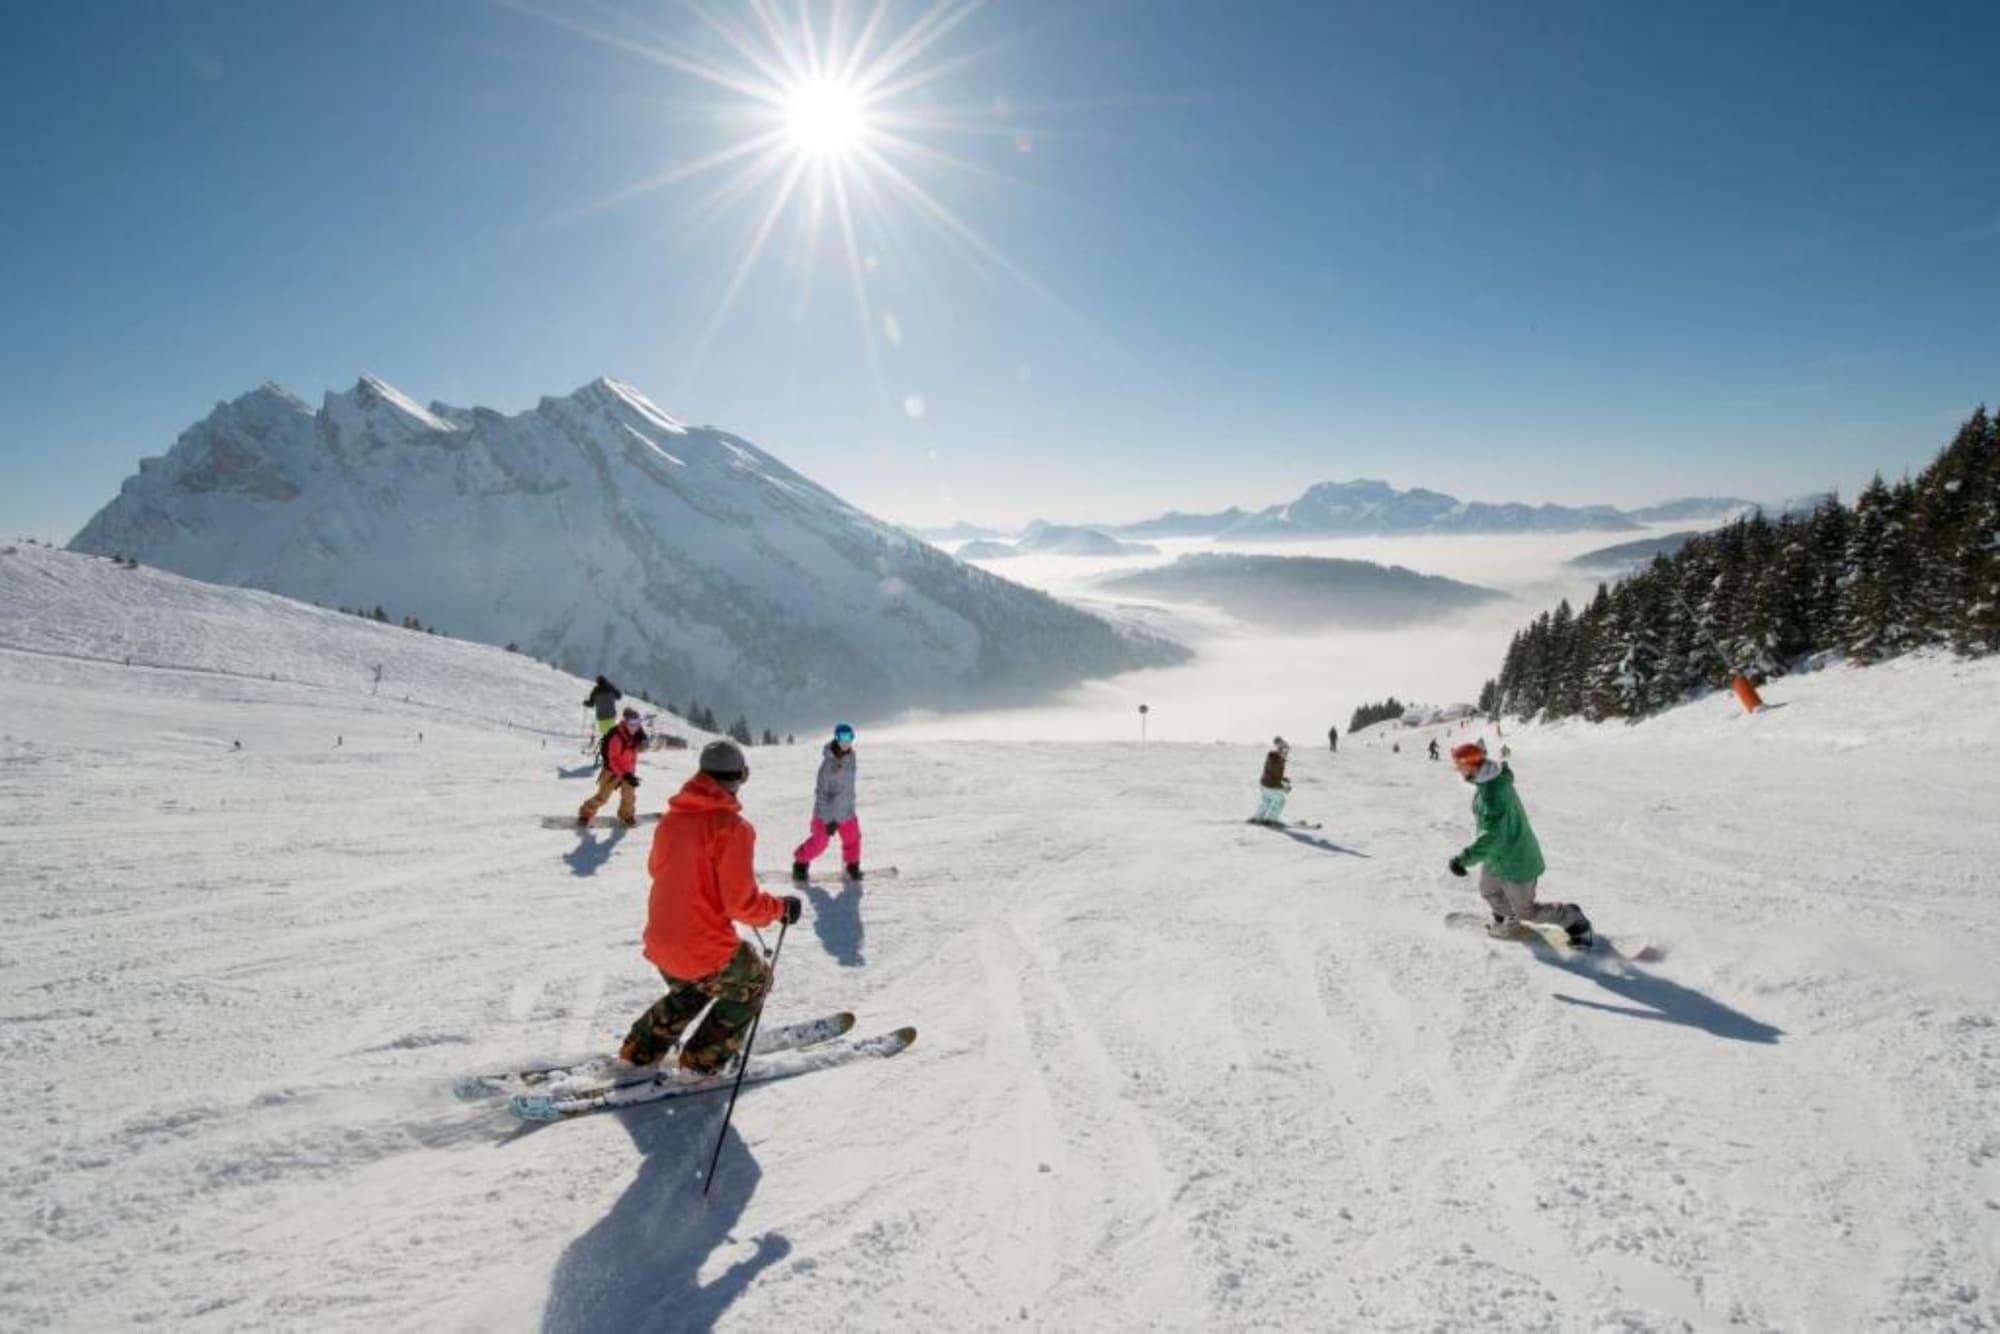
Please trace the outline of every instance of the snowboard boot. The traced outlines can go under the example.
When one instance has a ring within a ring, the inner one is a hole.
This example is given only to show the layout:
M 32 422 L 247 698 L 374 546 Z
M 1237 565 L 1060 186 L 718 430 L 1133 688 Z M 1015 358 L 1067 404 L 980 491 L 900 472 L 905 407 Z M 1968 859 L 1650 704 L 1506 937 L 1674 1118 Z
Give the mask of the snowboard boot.
M 791 872 L 791 880 L 797 884 L 806 884 L 809 879 L 809 868 L 805 862 L 795 860 L 792 865 Z
M 1579 920 L 1567 928 L 1568 942 L 1573 949 L 1588 950 L 1594 947 L 1595 941 L 1594 931 L 1588 920 L 1579 917 Z
M 851 881 L 861 881 L 864 877 L 863 869 L 858 862 L 846 864 L 844 870 L 845 878 Z
M 1519 923 L 1513 920 L 1496 914 L 1486 926 L 1486 933 L 1491 937 L 1501 939 L 1514 939 L 1521 930 Z

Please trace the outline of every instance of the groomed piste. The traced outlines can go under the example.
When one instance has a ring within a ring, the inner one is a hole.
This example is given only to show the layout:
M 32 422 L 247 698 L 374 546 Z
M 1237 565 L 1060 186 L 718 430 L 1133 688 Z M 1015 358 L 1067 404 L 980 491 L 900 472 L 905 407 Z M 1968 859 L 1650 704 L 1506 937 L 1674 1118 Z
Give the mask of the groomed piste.
M 722 1105 L 703 1097 L 537 1128 L 451 1096 L 464 1073 L 607 1049 L 660 988 L 639 953 L 650 829 L 547 829 L 589 786 L 577 734 L 584 683 L 509 653 L 27 545 L 0 554 L 0 1171 L 0 1327 L 298 1328 L 1973 1330 L 2000 1326 L 2000 819 L 2000 661 L 1920 657 L 1787 679 L 1757 717 L 1718 696 L 1638 725 L 1508 728 L 1505 739 L 1550 865 L 1543 893 L 1584 903 L 1611 948 L 1587 955 L 1447 930 L 1444 914 L 1479 906 L 1444 863 L 1471 836 L 1466 789 L 1423 749 L 1434 728 L 1296 749 L 1289 814 L 1321 830 L 1247 828 L 1263 737 L 1236 745 L 905 742 L 865 735 L 869 855 L 901 875 L 866 887 L 815 885 L 786 946 L 769 1012 L 774 1022 L 852 1010 L 863 1033 L 916 1024 L 924 1037 L 905 1054 L 745 1091 L 706 1200 L 701 1177 Z M 769 865 L 800 837 L 817 751 L 802 743 L 756 750 L 744 800 Z M 640 807 L 658 810 L 691 761 L 649 753 Z

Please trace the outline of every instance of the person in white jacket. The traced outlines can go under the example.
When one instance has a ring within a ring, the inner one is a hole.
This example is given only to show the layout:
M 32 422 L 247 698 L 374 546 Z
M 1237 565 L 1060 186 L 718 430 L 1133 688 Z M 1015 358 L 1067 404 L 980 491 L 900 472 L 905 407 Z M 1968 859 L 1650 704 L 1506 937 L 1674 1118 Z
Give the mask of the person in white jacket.
M 856 811 L 856 781 L 857 763 L 853 745 L 855 730 L 846 722 L 835 726 L 832 740 L 824 747 L 816 780 L 811 827 L 807 839 L 794 850 L 792 879 L 803 884 L 808 878 L 810 865 L 827 847 L 833 836 L 840 837 L 845 874 L 850 881 L 863 878 L 861 829 Z

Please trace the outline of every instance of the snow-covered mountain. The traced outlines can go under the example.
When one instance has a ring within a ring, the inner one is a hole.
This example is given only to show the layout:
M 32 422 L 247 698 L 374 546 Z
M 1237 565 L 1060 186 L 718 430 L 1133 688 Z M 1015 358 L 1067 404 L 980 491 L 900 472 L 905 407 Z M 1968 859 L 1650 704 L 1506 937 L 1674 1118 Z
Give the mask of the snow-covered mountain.
M 1209 537 L 1251 541 L 1311 538 L 1440 533 L 1553 533 L 1583 531 L 1630 531 L 1641 525 L 1612 506 L 1575 507 L 1546 504 L 1466 502 L 1444 493 L 1420 488 L 1400 490 L 1381 480 L 1358 479 L 1350 482 L 1325 482 L 1314 485 L 1292 501 L 1249 512 L 1234 508 L 1211 514 L 1171 513 L 1110 530 L 1122 536 Z
M 1054 524 L 1038 520 L 1028 524 L 1016 545 L 1018 552 L 1042 555 L 1093 556 L 1133 556 L 1158 554 L 1157 548 L 1141 543 L 1120 541 L 1093 527 Z
M 920 706 L 934 708 L 1023 699 L 1084 678 L 1180 660 L 1179 646 L 1134 637 L 1064 603 L 971 567 L 858 510 L 754 445 L 719 429 L 682 425 L 629 385 L 606 378 L 516 415 L 417 402 L 380 380 L 364 376 L 349 392 L 327 394 L 319 411 L 269 383 L 225 405 L 184 433 L 164 458 L 149 459 L 71 544 L 79 552 L 126 553 L 195 578 L 262 588 L 329 605 L 381 606 L 474 639 L 511 644 L 585 675 L 605 670 L 623 685 L 783 727 Z

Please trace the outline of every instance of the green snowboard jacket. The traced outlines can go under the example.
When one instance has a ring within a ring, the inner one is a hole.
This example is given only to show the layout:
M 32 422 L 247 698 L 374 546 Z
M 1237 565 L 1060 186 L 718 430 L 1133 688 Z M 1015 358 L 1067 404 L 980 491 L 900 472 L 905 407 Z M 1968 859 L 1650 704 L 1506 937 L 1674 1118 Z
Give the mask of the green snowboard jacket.
M 1503 764 L 1498 775 L 1486 782 L 1474 784 L 1473 810 L 1478 830 L 1476 840 L 1459 855 L 1464 866 L 1487 865 L 1496 877 L 1512 883 L 1536 882 L 1546 869 L 1543 855 L 1515 788 L 1511 769 Z

